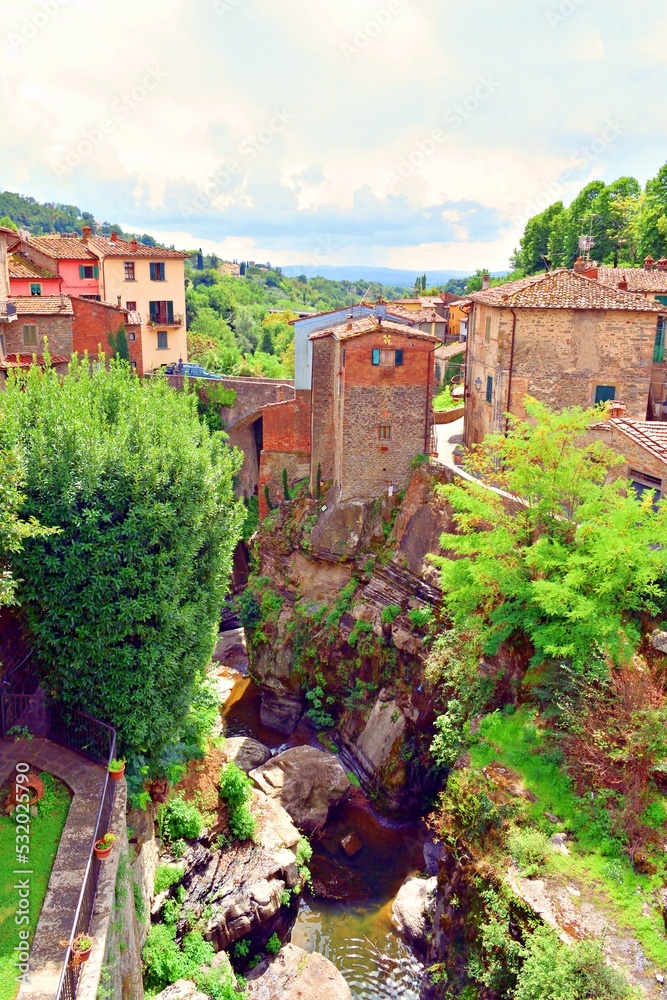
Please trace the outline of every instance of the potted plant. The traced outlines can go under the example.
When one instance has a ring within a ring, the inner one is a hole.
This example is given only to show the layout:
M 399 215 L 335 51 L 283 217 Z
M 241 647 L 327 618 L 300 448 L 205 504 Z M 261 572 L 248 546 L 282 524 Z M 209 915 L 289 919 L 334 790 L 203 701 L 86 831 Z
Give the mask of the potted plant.
M 114 834 L 108 831 L 104 836 L 94 844 L 94 852 L 96 857 L 101 860 L 107 859 L 109 856 L 116 838 Z
M 125 761 L 113 758 L 108 765 L 108 770 L 112 781 L 119 781 L 124 776 L 125 770 Z
M 82 963 L 88 960 L 94 943 L 93 938 L 86 934 L 80 933 L 72 940 L 71 947 L 74 958 L 77 963 Z

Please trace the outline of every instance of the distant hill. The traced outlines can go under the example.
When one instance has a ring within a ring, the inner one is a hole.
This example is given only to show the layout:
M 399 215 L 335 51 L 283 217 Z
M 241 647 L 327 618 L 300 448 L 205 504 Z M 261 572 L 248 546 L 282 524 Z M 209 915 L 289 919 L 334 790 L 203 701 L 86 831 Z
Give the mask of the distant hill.
M 385 285 L 413 288 L 416 278 L 421 276 L 424 271 L 398 269 L 383 267 L 374 267 L 366 265 L 304 265 L 285 266 L 281 268 L 283 274 L 293 277 L 304 273 L 308 278 L 321 277 L 339 281 L 347 280 L 352 281 L 363 279 L 369 282 L 379 282 Z M 451 279 L 467 278 L 472 272 L 463 270 L 426 270 L 427 282 L 428 287 L 444 285 Z M 495 272 L 493 276 L 500 276 L 506 272 Z
M 4 191 L 0 193 L 0 218 L 8 217 L 21 229 L 25 229 L 35 236 L 48 234 L 52 232 L 61 233 L 81 233 L 83 225 L 89 225 L 97 233 L 107 235 L 115 230 L 121 239 L 129 239 L 132 235 L 136 235 L 140 242 L 150 246 L 158 245 L 153 237 L 148 234 L 131 234 L 124 231 L 118 223 L 98 222 L 91 213 L 80 210 L 78 206 L 56 203 L 41 203 L 31 197 L 27 197 L 14 192 Z

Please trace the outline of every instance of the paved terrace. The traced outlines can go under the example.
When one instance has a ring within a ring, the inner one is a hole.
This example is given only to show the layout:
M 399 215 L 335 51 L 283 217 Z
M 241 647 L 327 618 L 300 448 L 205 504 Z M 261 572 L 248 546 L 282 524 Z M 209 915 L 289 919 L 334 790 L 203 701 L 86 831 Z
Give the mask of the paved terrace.
M 35 738 L 16 742 L 0 742 L 0 787 L 13 779 L 16 763 L 28 763 L 32 772 L 46 771 L 66 783 L 73 795 L 67 819 L 53 867 L 45 900 L 38 922 L 30 954 L 30 982 L 19 987 L 18 1000 L 51 1000 L 55 997 L 76 908 L 92 846 L 98 811 L 106 774 L 105 768 L 87 760 L 80 755 L 46 739 Z

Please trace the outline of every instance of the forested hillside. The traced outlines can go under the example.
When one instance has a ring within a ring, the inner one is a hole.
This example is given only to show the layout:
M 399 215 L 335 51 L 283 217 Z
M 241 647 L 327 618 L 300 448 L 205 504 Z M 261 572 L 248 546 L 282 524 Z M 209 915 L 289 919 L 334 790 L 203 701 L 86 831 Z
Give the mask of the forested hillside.
M 129 239 L 134 234 L 143 244 L 152 246 L 157 245 L 155 239 L 147 234 L 128 233 L 118 223 L 97 222 L 92 213 L 81 210 L 78 206 L 56 203 L 40 203 L 34 198 L 3 190 L 0 194 L 0 224 L 9 225 L 14 224 L 17 228 L 26 229 L 33 235 L 44 235 L 52 232 L 61 233 L 81 232 L 84 225 L 90 225 L 96 233 L 109 234 L 114 229 L 122 239 Z
M 571 267 L 579 252 L 578 239 L 582 233 L 593 237 L 592 257 L 602 264 L 614 266 L 636 266 L 648 256 L 658 259 L 667 254 L 667 163 L 642 188 L 634 177 L 622 177 L 607 185 L 599 179 L 587 184 L 567 208 L 559 200 L 528 221 L 518 249 L 510 261 L 513 269 L 524 274 L 531 274 L 553 267 Z

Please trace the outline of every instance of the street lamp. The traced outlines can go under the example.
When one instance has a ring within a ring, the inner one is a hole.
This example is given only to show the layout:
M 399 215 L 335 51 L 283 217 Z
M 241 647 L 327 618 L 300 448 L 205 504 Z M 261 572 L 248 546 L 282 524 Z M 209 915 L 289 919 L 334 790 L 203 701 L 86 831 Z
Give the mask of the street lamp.
M 475 388 L 478 393 L 481 391 L 482 385 L 482 380 L 479 376 L 474 380 L 474 384 Z

